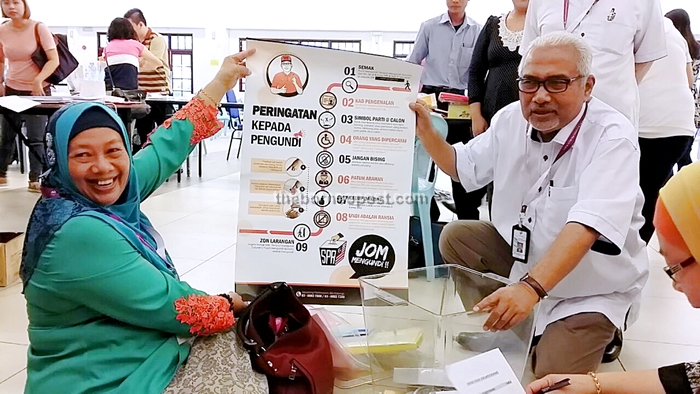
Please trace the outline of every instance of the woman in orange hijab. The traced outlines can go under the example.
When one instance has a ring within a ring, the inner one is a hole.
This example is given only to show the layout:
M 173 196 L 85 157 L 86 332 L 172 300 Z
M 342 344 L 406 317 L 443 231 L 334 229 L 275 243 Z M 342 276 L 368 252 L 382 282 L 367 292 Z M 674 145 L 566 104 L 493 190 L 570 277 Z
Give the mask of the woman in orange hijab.
M 684 293 L 693 307 L 700 308 L 700 162 L 685 167 L 677 174 L 661 189 L 655 212 L 654 222 L 660 246 L 660 251 L 667 263 L 664 270 L 673 282 L 674 289 Z M 665 393 L 690 394 L 700 392 L 700 363 L 689 362 L 660 368 L 656 370 L 596 374 L 592 372 L 587 375 L 549 375 L 530 384 L 527 389 L 527 394 L 535 394 L 561 380 L 569 377 L 571 384 L 551 393 L 582 394 L 586 393 L 597 394 L 603 393 L 610 394 L 624 393 L 647 394 Z

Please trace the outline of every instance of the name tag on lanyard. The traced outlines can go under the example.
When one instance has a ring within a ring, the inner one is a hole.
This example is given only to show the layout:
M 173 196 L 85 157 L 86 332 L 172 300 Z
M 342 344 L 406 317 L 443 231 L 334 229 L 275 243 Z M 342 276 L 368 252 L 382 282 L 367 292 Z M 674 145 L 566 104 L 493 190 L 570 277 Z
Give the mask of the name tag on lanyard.
M 536 197 L 542 190 L 544 185 L 550 177 L 552 168 L 557 161 L 565 154 L 571 150 L 577 138 L 588 110 L 588 104 L 586 102 L 584 112 L 574 129 L 561 148 L 549 168 L 536 182 L 526 195 L 521 206 L 521 210 L 519 216 L 519 223 L 513 226 L 512 230 L 511 247 L 511 253 L 514 260 L 527 264 L 530 246 L 531 232 L 525 225 L 525 220 L 529 204 L 534 201 Z
M 585 17 L 590 13 L 593 8 L 598 2 L 600 0 L 594 0 L 587 10 L 583 13 L 569 26 L 569 20 L 570 0 L 564 0 L 563 13 L 563 26 L 565 31 L 569 32 L 573 32 L 582 22 Z

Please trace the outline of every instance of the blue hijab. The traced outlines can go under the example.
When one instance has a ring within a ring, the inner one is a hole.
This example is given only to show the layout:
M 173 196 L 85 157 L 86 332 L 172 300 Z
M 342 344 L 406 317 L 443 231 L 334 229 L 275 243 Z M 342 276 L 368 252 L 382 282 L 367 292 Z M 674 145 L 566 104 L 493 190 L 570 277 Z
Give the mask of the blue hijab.
M 25 239 L 20 275 L 26 288 L 38 264 L 42 253 L 57 231 L 70 219 L 77 216 L 91 216 L 108 224 L 120 234 L 147 260 L 157 268 L 177 278 L 177 274 L 170 258 L 164 248 L 162 240 L 140 208 L 141 199 L 137 174 L 134 167 L 128 135 L 122 121 L 113 110 L 100 103 L 88 102 L 71 104 L 60 109 L 49 120 L 45 137 L 45 164 L 48 169 L 42 176 L 42 197 L 35 206 L 29 221 Z M 68 149 L 70 140 L 81 132 L 94 127 L 109 127 L 120 133 L 130 160 L 130 171 L 127 186 L 116 204 L 106 206 L 99 205 L 83 195 L 76 187 L 69 173 L 68 164 Z

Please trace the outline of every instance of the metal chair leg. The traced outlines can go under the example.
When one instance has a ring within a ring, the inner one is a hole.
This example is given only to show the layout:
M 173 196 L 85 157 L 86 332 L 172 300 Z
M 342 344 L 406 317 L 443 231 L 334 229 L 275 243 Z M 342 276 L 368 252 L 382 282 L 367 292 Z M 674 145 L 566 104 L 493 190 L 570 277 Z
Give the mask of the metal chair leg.
M 232 133 L 230 140 L 228 151 L 226 159 L 228 162 L 230 158 L 230 156 L 233 140 L 234 140 L 235 133 L 235 130 L 233 130 Z

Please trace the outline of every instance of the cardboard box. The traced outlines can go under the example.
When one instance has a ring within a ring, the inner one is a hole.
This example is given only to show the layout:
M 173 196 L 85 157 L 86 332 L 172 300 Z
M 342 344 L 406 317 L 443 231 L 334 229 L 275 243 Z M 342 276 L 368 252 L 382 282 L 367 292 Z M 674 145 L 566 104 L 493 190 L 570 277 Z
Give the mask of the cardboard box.
M 5 287 L 13 284 L 19 280 L 19 275 L 24 239 L 24 233 L 0 233 L 0 287 Z

